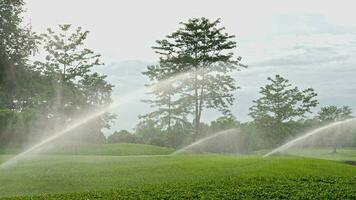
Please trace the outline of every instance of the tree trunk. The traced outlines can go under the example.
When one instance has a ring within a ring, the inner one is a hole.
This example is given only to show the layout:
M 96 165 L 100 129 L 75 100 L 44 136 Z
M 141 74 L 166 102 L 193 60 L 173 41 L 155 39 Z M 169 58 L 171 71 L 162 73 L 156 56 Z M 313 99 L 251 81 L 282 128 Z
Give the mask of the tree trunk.
M 194 88 L 195 108 L 195 115 L 194 124 L 195 122 L 194 140 L 196 139 L 199 133 L 199 125 L 200 121 L 199 116 L 199 110 L 198 93 L 198 86 L 197 81 L 198 75 L 196 71 L 195 74 L 195 78 L 194 82 L 195 82 Z
M 199 100 L 198 117 L 198 133 L 200 133 L 200 125 L 199 127 L 200 123 L 201 117 L 203 107 L 204 99 L 204 74 L 203 72 L 202 82 L 203 84 L 201 85 L 200 92 Z
M 335 145 L 334 144 L 332 153 L 337 153 L 337 145 Z
M 168 133 L 170 133 L 171 129 L 171 96 L 172 95 L 168 94 Z

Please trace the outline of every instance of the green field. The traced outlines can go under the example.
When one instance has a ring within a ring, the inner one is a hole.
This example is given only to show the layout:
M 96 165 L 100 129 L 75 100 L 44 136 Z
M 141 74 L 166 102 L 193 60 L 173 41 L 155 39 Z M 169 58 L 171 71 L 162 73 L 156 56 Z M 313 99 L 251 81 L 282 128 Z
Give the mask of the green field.
M 72 155 L 105 155 L 120 156 L 143 155 L 164 155 L 173 153 L 176 150 L 169 148 L 143 144 L 117 143 L 119 144 L 85 144 L 72 143 L 68 144 L 54 144 L 52 148 L 45 149 L 40 152 L 41 154 Z M 20 153 L 20 150 L 9 149 L 11 150 L 5 149 L 0 150 L 0 154 L 9 154 Z
M 7 199 L 128 199 L 246 199 L 356 199 L 356 166 L 345 164 L 341 161 L 337 161 L 287 156 L 279 156 L 268 158 L 263 158 L 259 156 L 192 155 L 151 155 L 155 154 L 168 154 L 167 149 L 152 146 L 119 144 L 102 147 L 115 151 L 123 147 L 128 154 L 136 156 L 111 156 L 115 155 L 124 155 L 108 151 L 91 151 L 86 154 L 94 153 L 98 155 L 38 155 L 26 161 L 21 162 L 11 168 L 0 170 L 0 196 Z M 146 149 L 148 156 L 144 150 L 139 153 L 131 149 L 141 148 Z M 1 155 L 0 160 L 4 161 L 9 156 Z M 157 149 L 154 154 L 152 149 Z M 84 150 L 80 153 L 85 154 Z
M 332 148 L 327 149 L 323 148 L 306 148 L 304 149 L 292 149 L 287 151 L 282 154 L 286 155 L 299 156 L 317 158 L 330 160 L 347 161 L 356 161 L 356 149 L 354 148 L 341 148 L 337 150 L 337 154 L 332 152 Z

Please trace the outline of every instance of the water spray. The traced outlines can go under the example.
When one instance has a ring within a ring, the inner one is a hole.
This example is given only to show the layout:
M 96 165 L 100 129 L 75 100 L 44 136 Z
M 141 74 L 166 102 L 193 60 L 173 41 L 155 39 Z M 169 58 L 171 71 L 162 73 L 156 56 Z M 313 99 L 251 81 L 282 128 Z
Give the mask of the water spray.
M 159 82 L 148 87 L 145 87 L 123 96 L 119 100 L 119 101 L 95 111 L 90 112 L 86 117 L 75 120 L 73 123 L 64 129 L 59 131 L 48 137 L 24 151 L 18 154 L 1 164 L 0 165 L 0 169 L 7 168 L 15 164 L 19 161 L 24 159 L 24 158 L 42 147 L 47 144 L 57 139 L 62 136 L 68 134 L 72 130 L 81 126 L 92 120 L 97 118 L 103 115 L 108 112 L 114 108 L 127 103 L 133 100 L 135 100 L 141 97 L 146 93 L 153 90 L 158 89 L 172 83 L 174 81 L 178 80 L 183 81 L 188 78 L 191 71 L 187 71 L 189 72 L 181 73 L 176 75 L 160 81 Z
M 354 122 L 356 122 L 356 118 L 350 118 L 352 119 L 348 119 L 341 121 L 335 122 L 324 126 L 313 130 L 306 133 L 290 141 L 279 147 L 264 155 L 263 157 L 267 157 L 277 153 L 280 152 L 284 151 L 292 147 L 296 144 L 312 136 L 323 133 L 323 131 L 325 131 L 329 129 L 334 128 L 338 126 Z
M 174 155 L 185 152 L 186 151 L 195 146 L 197 146 L 203 144 L 203 143 L 215 138 L 220 137 L 218 136 L 229 134 L 235 132 L 236 132 L 240 129 L 236 128 L 232 128 L 232 129 L 225 130 L 203 138 L 193 143 L 178 150 L 172 153 L 171 155 Z

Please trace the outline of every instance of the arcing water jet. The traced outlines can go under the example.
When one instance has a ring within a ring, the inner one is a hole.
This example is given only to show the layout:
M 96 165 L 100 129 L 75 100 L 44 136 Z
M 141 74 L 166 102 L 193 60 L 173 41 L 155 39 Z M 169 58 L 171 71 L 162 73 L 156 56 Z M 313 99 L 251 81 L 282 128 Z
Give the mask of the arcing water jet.
M 86 117 L 77 119 L 78 120 L 73 120 L 72 124 L 65 128 L 44 139 L 38 143 L 32 146 L 26 150 L 18 154 L 1 164 L 0 165 L 0 169 L 2 169 L 10 167 L 45 145 L 51 142 L 68 133 L 72 130 L 81 126 L 92 120 L 97 118 L 113 109 L 113 108 L 137 99 L 141 97 L 148 91 L 153 90 L 160 87 L 164 87 L 174 81 L 180 80 L 183 81 L 188 77 L 191 72 L 186 72 L 184 73 L 178 74 L 169 78 L 163 80 L 151 86 L 140 89 L 126 95 L 120 98 L 118 102 L 114 103 L 99 110 L 96 110 L 88 114 Z
M 221 136 L 225 135 L 234 134 L 232 133 L 236 133 L 240 130 L 237 128 L 232 128 L 234 129 L 230 129 L 222 131 L 221 131 L 212 135 L 205 137 L 193 143 L 178 150 L 171 154 L 174 155 L 188 151 L 190 149 L 194 149 L 194 147 L 199 147 L 197 146 L 203 145 L 209 141 L 213 139 L 215 139 Z
M 316 135 L 321 134 L 329 129 L 335 128 L 339 126 L 344 125 L 351 124 L 356 122 L 356 118 L 351 118 L 353 119 L 347 119 L 347 120 L 335 122 L 327 125 L 308 132 L 290 141 L 279 147 L 264 155 L 263 157 L 267 157 L 277 153 L 280 152 L 284 151 L 309 138 L 312 136 Z

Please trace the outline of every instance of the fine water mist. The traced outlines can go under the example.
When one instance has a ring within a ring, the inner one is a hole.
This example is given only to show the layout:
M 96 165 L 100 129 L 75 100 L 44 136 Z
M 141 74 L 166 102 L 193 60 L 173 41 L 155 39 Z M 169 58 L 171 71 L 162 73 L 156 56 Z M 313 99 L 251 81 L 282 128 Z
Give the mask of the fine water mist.
M 121 96 L 118 100 L 110 105 L 94 111 L 88 112 L 85 116 L 76 118 L 77 119 L 72 119 L 70 124 L 58 131 L 43 139 L 39 142 L 31 146 L 24 151 L 12 157 L 8 160 L 1 164 L 0 165 L 0 169 L 9 168 L 15 164 L 19 161 L 30 158 L 33 153 L 37 153 L 44 149 L 49 149 L 47 148 L 43 148 L 44 146 L 49 144 L 54 141 L 63 136 L 70 133 L 75 129 L 86 124 L 110 111 L 114 108 L 118 106 L 123 105 L 131 101 L 136 100 L 142 97 L 148 92 L 162 87 L 166 87 L 169 84 L 174 81 L 183 81 L 193 72 L 189 72 L 181 73 L 176 75 L 160 81 L 155 84 L 148 87 L 144 87 L 126 95 Z
M 174 152 L 172 155 L 183 153 L 245 153 L 247 150 L 247 139 L 245 135 L 241 133 L 240 129 L 236 128 L 226 130 L 222 131 L 216 133 L 202 138 L 193 143 L 182 148 Z
M 319 147 L 323 148 L 327 147 L 331 149 L 332 148 L 336 149 L 338 147 L 342 146 L 355 137 L 356 125 L 356 118 L 348 119 L 342 121 L 334 122 L 324 126 L 317 128 L 302 135 L 282 145 L 268 153 L 263 156 L 267 157 L 272 155 L 278 153 L 294 148 L 304 149 L 312 147 L 313 148 Z

